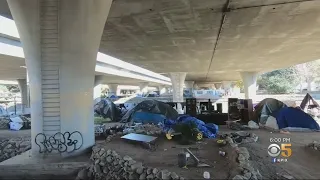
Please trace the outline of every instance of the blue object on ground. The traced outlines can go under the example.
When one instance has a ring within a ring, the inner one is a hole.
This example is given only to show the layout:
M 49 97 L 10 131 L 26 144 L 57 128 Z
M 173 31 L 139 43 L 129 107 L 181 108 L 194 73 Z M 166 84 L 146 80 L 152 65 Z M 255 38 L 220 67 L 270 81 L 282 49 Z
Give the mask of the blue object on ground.
M 280 109 L 276 118 L 279 128 L 280 129 L 282 129 L 288 127 L 292 127 L 307 128 L 315 130 L 319 130 L 319 124 L 308 114 L 301 110 L 297 108 L 287 107 Z
M 157 114 L 145 112 L 135 112 L 132 117 L 133 122 L 146 124 L 147 123 L 160 124 L 158 123 L 164 124 L 164 120 L 167 118 L 165 116 L 161 114 Z
M 194 123 L 197 127 L 199 131 L 203 133 L 204 137 L 211 138 L 215 138 L 218 131 L 218 126 L 212 123 L 205 124 L 204 122 L 194 117 L 187 115 L 181 115 L 183 116 L 179 116 L 176 121 L 172 120 L 166 120 L 164 124 L 165 124 L 164 129 L 165 133 L 167 131 L 175 125 L 179 123 L 186 123 L 186 124 L 190 123 Z

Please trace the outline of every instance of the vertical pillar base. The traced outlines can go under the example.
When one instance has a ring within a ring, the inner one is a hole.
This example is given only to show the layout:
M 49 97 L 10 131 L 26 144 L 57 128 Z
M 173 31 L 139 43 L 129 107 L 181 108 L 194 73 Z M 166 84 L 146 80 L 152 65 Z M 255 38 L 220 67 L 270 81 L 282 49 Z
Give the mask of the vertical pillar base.
M 241 75 L 243 81 L 244 87 L 245 97 L 246 99 L 250 99 L 254 100 L 256 96 L 256 89 L 257 73 L 255 72 L 242 72 Z
M 183 88 L 186 75 L 186 73 L 184 72 L 179 72 L 175 73 L 170 73 L 170 77 L 172 85 L 173 91 L 172 96 L 173 94 L 173 102 L 184 102 L 183 93 Z

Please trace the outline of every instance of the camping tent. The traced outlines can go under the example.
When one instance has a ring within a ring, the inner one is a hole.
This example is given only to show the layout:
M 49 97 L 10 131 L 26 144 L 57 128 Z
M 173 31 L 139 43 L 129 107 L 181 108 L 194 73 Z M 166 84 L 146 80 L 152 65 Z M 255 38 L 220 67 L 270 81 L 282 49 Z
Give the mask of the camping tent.
M 278 112 L 283 108 L 287 106 L 282 102 L 272 98 L 267 98 L 263 100 L 260 103 L 255 106 L 254 117 L 254 121 L 259 124 L 265 125 L 268 118 L 270 116 L 276 117 Z
M 306 128 L 315 130 L 319 130 L 319 124 L 309 115 L 300 109 L 299 108 L 285 107 L 287 108 L 282 108 L 278 113 L 276 118 L 279 129 L 282 129 L 287 127 L 302 128 Z
M 112 122 L 113 121 L 118 121 L 118 117 L 119 117 L 121 112 L 120 111 L 112 101 L 108 99 L 102 99 L 101 101 L 97 103 L 94 107 L 94 112 L 99 115 L 106 119 L 106 118 L 110 118 Z
M 176 110 L 174 109 L 169 105 L 163 102 L 158 101 L 154 100 L 146 100 L 139 103 L 139 104 L 130 110 L 123 116 L 121 121 L 123 122 L 127 122 L 131 121 L 132 118 L 136 112 L 143 112 L 151 114 L 159 114 L 164 116 L 168 119 L 176 119 L 178 116 L 178 114 Z

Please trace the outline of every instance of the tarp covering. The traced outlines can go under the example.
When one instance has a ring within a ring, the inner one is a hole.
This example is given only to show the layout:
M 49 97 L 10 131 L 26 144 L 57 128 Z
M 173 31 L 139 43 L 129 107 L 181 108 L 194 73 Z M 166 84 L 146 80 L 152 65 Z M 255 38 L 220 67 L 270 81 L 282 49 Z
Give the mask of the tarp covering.
M 254 117 L 254 121 L 258 123 L 259 124 L 265 125 L 268 118 L 270 116 L 276 117 L 278 112 L 283 108 L 287 106 L 282 102 L 272 98 L 267 98 L 263 100 L 260 103 L 255 106 Z
M 175 125 L 179 123 L 194 123 L 197 127 L 198 130 L 203 133 L 204 137 L 211 138 L 215 138 L 217 134 L 218 130 L 218 126 L 212 123 L 208 123 L 206 124 L 202 121 L 194 117 L 187 115 L 182 115 L 177 118 L 177 120 L 166 120 L 165 123 L 165 131 L 171 128 Z
M 174 109 L 169 105 L 163 102 L 158 101 L 154 100 L 146 100 L 139 103 L 139 104 L 130 110 L 123 116 L 121 121 L 124 122 L 130 122 L 132 119 L 133 114 L 136 112 L 146 112 L 156 114 L 160 114 L 164 115 L 167 119 L 176 119 L 178 116 L 178 114 L 176 110 Z
M 309 115 L 300 109 L 296 108 L 288 107 L 284 108 L 282 108 L 278 113 L 276 119 L 280 130 L 281 129 L 288 127 L 292 127 L 307 128 L 315 130 L 319 130 L 319 124 Z
M 311 102 L 312 103 L 314 107 L 313 108 L 317 107 L 318 108 L 320 107 L 319 105 L 312 97 L 308 92 L 302 101 L 300 105 L 301 109 L 303 109 L 303 111 L 308 103 L 309 103 L 309 106 Z
M 101 101 L 97 103 L 94 107 L 94 112 L 99 115 L 106 119 L 106 118 L 110 118 L 112 122 L 113 121 L 118 121 L 118 117 L 120 116 L 120 112 L 118 108 L 116 106 L 111 100 L 107 99 L 102 99 Z

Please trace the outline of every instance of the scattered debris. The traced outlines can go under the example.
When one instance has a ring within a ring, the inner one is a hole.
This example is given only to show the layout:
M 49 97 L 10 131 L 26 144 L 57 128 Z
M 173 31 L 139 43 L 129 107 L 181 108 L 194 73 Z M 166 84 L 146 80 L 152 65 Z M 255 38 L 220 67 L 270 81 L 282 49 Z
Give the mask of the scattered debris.
M 120 138 L 125 139 L 127 140 L 139 142 L 143 143 L 143 145 L 147 145 L 149 149 L 154 150 L 155 140 L 158 138 L 156 137 L 147 135 L 132 133 L 125 135 Z
M 318 141 L 313 141 L 313 142 L 307 145 L 307 147 L 311 148 L 312 149 L 320 151 L 320 143 L 316 142 Z
M 224 157 L 226 154 L 227 153 L 223 151 L 219 151 L 219 155 Z
M 200 161 L 188 148 L 184 148 L 184 153 L 180 153 L 178 156 L 178 163 L 179 167 L 186 167 L 187 165 L 188 158 L 191 158 L 192 159 L 194 163 L 193 166 L 200 167 L 210 167 L 210 165 L 200 162 Z
M 31 149 L 31 143 L 30 138 L 14 138 L 12 139 L 6 139 L 0 140 L 0 162 L 1 162 L 15 156 L 20 154 L 30 149 Z
M 205 179 L 210 179 L 210 173 L 206 171 L 203 173 L 204 180 Z
M 142 124 L 138 123 L 130 127 L 124 129 L 123 132 L 124 134 L 135 133 L 139 134 L 154 135 L 161 135 L 162 133 L 162 129 L 159 125 L 149 124 Z
M 227 134 L 222 134 L 220 135 L 220 139 L 225 139 L 227 142 L 232 141 L 234 143 L 239 144 L 248 143 L 257 142 L 258 140 L 258 136 L 256 134 L 247 132 L 245 131 L 236 131 L 238 132 L 234 132 Z

